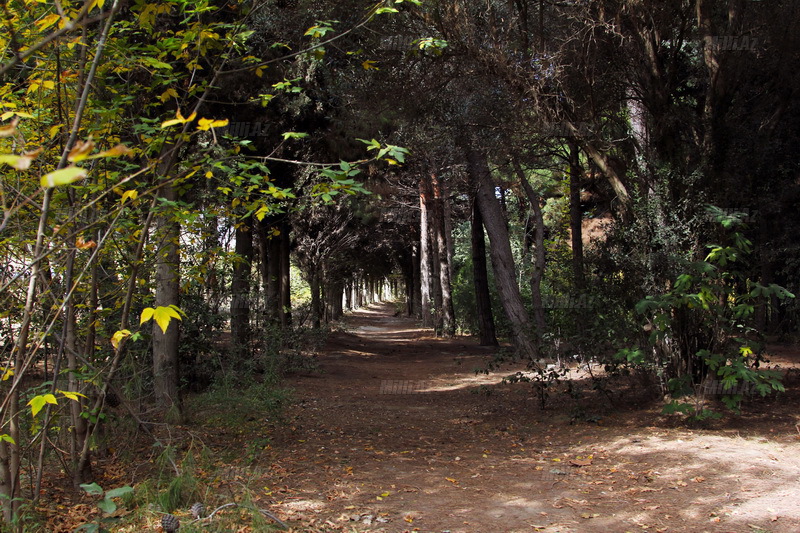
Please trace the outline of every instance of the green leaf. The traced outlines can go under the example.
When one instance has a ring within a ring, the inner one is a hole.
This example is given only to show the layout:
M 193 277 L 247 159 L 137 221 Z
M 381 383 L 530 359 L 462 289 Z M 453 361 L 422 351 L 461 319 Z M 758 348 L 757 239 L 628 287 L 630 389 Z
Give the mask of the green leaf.
M 283 134 L 283 138 L 284 140 L 293 139 L 299 139 L 303 138 L 308 137 L 308 133 L 294 132 L 284 132 Z
M 97 507 L 106 514 L 110 514 L 116 511 L 117 507 L 116 503 L 109 499 L 104 499 L 97 503 Z
M 95 482 L 88 484 L 84 483 L 79 486 L 90 495 L 102 495 L 104 491 L 101 486 L 100 486 Z
M 108 499 L 112 498 L 121 497 L 132 492 L 133 492 L 133 488 L 129 486 L 125 486 L 110 490 L 109 490 L 104 497 Z

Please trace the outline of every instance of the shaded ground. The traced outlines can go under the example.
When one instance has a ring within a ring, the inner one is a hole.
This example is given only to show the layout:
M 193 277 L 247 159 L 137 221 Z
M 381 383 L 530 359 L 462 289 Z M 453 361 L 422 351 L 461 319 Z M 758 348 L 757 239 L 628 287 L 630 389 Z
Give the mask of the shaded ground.
M 474 346 L 472 339 L 439 340 L 407 319 L 392 317 L 393 308 L 385 304 L 357 312 L 347 319 L 347 331 L 333 334 L 320 359 L 323 374 L 292 378 L 297 404 L 291 408 L 290 423 L 278 428 L 269 450 L 259 461 L 273 487 L 268 489 L 271 509 L 302 531 L 545 532 L 636 531 L 703 532 L 800 532 L 800 445 L 795 415 L 797 395 L 791 391 L 777 400 L 757 400 L 744 415 L 724 420 L 711 429 L 689 430 L 659 413 L 658 406 L 610 405 L 603 398 L 588 396 L 577 402 L 557 396 L 550 399 L 551 408 L 542 411 L 528 384 L 498 385 L 505 372 L 487 375 L 474 373 L 495 350 Z M 785 367 L 791 353 L 780 354 Z
M 395 317 L 392 305 L 377 305 L 348 316 L 344 330 L 332 333 L 318 360 L 321 371 L 288 379 L 295 400 L 281 420 L 268 419 L 245 403 L 253 400 L 248 389 L 227 406 L 222 398 L 192 407 L 191 425 L 149 423 L 160 442 L 130 427 L 131 437 L 112 442 L 107 457 L 96 461 L 97 481 L 105 488 L 134 485 L 141 500 L 121 511 L 118 532 L 160 531 L 161 509 L 152 482 L 160 470 L 187 472 L 195 488 L 191 495 L 212 508 L 232 501 L 251 504 L 276 514 L 297 532 L 472 533 L 639 531 L 702 533 L 800 532 L 800 433 L 797 407 L 800 396 L 800 356 L 795 348 L 772 349 L 772 363 L 786 372 L 787 394 L 746 403 L 742 416 L 729 416 L 702 429 L 686 429 L 683 419 L 660 414 L 661 402 L 646 399 L 647 384 L 630 377 L 608 383 L 607 394 L 593 391 L 585 373 L 572 372 L 578 395 L 553 390 L 544 410 L 531 384 L 501 384 L 514 367 L 493 374 L 477 373 L 498 350 L 478 347 L 473 338 L 438 339 L 408 318 Z M 70 491 L 70 482 L 55 474 L 45 477 L 46 494 L 37 508 L 48 521 L 47 531 L 65 533 L 98 516 L 96 499 Z M 185 501 L 173 512 L 182 519 L 181 533 L 266 531 L 268 526 L 253 526 L 252 515 L 223 512 L 212 520 L 194 523 Z M 174 450 L 175 463 L 159 461 L 167 446 Z M 129 419 L 122 414 L 114 415 L 120 424 Z M 146 419 L 158 419 L 158 413 L 147 413 Z

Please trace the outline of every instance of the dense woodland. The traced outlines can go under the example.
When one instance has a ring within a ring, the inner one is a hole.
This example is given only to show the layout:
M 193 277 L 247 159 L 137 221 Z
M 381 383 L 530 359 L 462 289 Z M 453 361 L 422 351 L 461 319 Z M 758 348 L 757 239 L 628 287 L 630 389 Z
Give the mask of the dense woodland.
M 710 380 L 722 383 L 727 405 L 736 410 L 742 383 L 765 395 L 783 389 L 777 374 L 759 368 L 766 339 L 787 339 L 797 331 L 798 245 L 800 82 L 799 3 L 789 0 L 561 0 L 388 0 L 382 3 L 316 0 L 189 1 L 179 0 L 14 0 L 2 4 L 1 119 L 0 327 L 2 342 L 0 490 L 5 526 L 19 528 L 48 468 L 61 468 L 75 485 L 91 483 L 98 442 L 126 429 L 105 421 L 109 405 L 131 420 L 156 412 L 169 423 L 190 415 L 185 397 L 217 388 L 267 387 L 303 359 L 304 349 L 348 311 L 382 298 L 442 336 L 471 335 L 482 345 L 510 344 L 501 357 L 528 362 L 527 381 L 558 379 L 544 362 L 576 357 L 604 364 L 607 371 L 648 374 L 654 396 L 671 396 L 665 407 L 698 419 L 715 414 L 692 400 Z

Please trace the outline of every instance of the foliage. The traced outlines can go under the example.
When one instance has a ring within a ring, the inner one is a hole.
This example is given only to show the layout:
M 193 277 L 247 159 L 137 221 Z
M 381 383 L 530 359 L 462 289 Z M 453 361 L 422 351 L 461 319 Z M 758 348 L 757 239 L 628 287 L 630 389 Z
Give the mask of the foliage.
M 109 516 L 117 510 L 117 505 L 114 501 L 114 498 L 123 497 L 132 493 L 134 489 L 129 486 L 125 486 L 105 491 L 96 483 L 91 483 L 87 484 L 82 484 L 80 487 L 90 495 L 103 497 L 96 505 L 104 514 L 96 523 L 88 523 L 79 527 L 74 531 L 85 531 L 89 533 L 104 533 L 111 531 L 104 526 L 118 522 L 118 518 Z
M 763 345 L 753 320 L 756 307 L 768 305 L 772 297 L 782 300 L 795 296 L 776 284 L 763 285 L 747 277 L 742 267 L 752 249 L 752 244 L 742 233 L 743 213 L 727 213 L 711 205 L 707 211 L 722 228 L 724 242 L 708 245 L 709 252 L 704 259 L 688 263 L 684 274 L 680 274 L 666 293 L 641 300 L 635 309 L 646 317 L 657 365 L 664 365 L 668 388 L 675 399 L 692 394 L 701 398 L 707 393 L 709 381 L 722 383 L 718 391 L 726 407 L 736 411 L 743 398 L 740 387 L 745 384 L 761 396 L 784 390 L 777 371 L 758 369 Z M 700 401 L 688 403 L 675 400 L 665 407 L 666 412 L 685 412 L 698 419 L 708 417 L 711 411 Z M 619 357 L 638 364 L 646 361 L 645 352 L 636 349 L 619 352 Z

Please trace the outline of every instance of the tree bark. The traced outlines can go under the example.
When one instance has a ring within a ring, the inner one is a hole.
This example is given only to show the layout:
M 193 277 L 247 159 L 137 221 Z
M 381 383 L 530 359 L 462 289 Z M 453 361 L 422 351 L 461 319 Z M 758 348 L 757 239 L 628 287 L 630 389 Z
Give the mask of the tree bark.
M 233 267 L 231 290 L 231 332 L 233 352 L 238 356 L 245 357 L 249 354 L 250 332 L 250 284 L 251 268 L 253 257 L 253 245 L 252 218 L 248 216 L 248 219 L 240 221 L 235 227 L 235 251 L 236 257 Z
M 580 203 L 581 183 L 581 178 L 582 172 L 579 155 L 579 149 L 577 143 L 573 140 L 568 141 L 569 149 L 569 187 L 570 209 L 570 219 L 572 254 L 572 266 L 574 283 L 578 291 L 582 291 L 584 287 L 582 225 L 582 212 Z
M 420 291 L 421 320 L 423 327 L 433 327 L 433 317 L 431 305 L 432 298 L 433 278 L 433 268 L 431 255 L 432 251 L 429 226 L 430 220 L 429 206 L 430 204 L 430 194 L 428 190 L 427 183 L 424 178 L 420 178 L 419 186 L 420 202 Z
M 438 177 L 432 176 L 434 203 L 436 213 L 434 218 L 435 222 L 434 230 L 439 264 L 438 272 L 439 278 L 439 289 L 441 296 L 441 308 L 439 312 L 441 319 L 441 334 L 446 337 L 455 337 L 455 316 L 452 298 L 451 281 L 448 240 L 446 234 L 445 201 L 442 192 L 442 184 Z
M 309 279 L 309 284 L 311 295 L 311 304 L 312 328 L 317 329 L 321 327 L 322 304 L 321 301 L 321 287 L 319 270 L 316 265 L 311 265 Z
M 481 346 L 498 346 L 492 311 L 486 257 L 485 238 L 482 218 L 475 199 L 473 199 L 472 206 L 471 239 L 471 244 L 473 271 L 473 279 L 475 292 L 479 342 Z
M 262 246 L 266 251 L 266 263 L 264 284 L 267 320 L 271 324 L 279 324 L 281 319 L 281 303 L 280 294 L 281 264 L 280 260 L 281 254 L 281 239 L 272 232 L 276 227 L 277 221 L 273 220 L 269 222 L 265 220 L 261 225 L 262 229 Z
M 530 281 L 535 324 L 540 338 L 546 331 L 546 324 L 541 292 L 541 285 L 544 275 L 546 263 L 544 240 L 544 223 L 540 195 L 534 191 L 519 163 L 515 160 L 514 165 L 518 178 L 530 204 L 533 217 L 534 229 L 534 243 L 533 266 Z
M 290 272 L 290 226 L 287 220 L 284 220 L 281 225 L 280 242 L 280 311 L 281 325 L 285 328 L 291 327 L 292 322 L 291 295 Z
M 497 198 L 496 191 L 485 154 L 468 145 L 467 155 L 468 170 L 476 190 L 476 198 L 490 241 L 490 253 L 497 287 L 504 310 L 511 324 L 513 336 L 512 340 L 520 356 L 536 361 L 539 357 L 538 350 L 531 338 L 531 325 L 529 316 L 522 299 L 516 280 L 516 275 L 507 226 Z
M 156 287 L 155 306 L 179 305 L 180 257 L 179 247 L 180 225 L 174 218 L 171 208 L 164 206 L 156 219 L 159 246 L 156 255 Z M 180 416 L 181 404 L 179 393 L 179 360 L 178 356 L 179 338 L 179 321 L 173 319 L 164 333 L 154 320 L 153 327 L 153 355 L 154 389 L 156 401 L 163 407 L 168 409 L 175 408 Z M 178 196 L 171 182 L 167 180 L 159 189 L 159 196 L 169 202 L 175 202 Z

